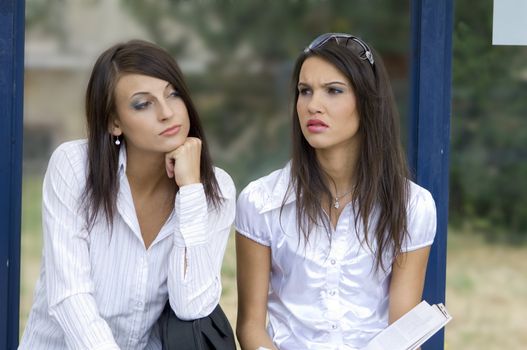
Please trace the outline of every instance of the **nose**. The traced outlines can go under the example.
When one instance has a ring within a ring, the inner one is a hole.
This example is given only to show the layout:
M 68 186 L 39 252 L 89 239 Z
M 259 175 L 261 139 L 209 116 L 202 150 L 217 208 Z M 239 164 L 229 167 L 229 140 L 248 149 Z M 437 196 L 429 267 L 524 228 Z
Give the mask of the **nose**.
M 316 114 L 321 112 L 323 108 L 323 105 L 321 100 L 321 96 L 317 92 L 313 92 L 311 96 L 309 98 L 307 102 L 307 108 L 309 113 L 312 114 Z
M 174 114 L 174 112 L 170 105 L 168 104 L 166 100 L 160 100 L 159 104 L 160 108 L 159 119 L 162 120 L 166 120 L 171 118 Z

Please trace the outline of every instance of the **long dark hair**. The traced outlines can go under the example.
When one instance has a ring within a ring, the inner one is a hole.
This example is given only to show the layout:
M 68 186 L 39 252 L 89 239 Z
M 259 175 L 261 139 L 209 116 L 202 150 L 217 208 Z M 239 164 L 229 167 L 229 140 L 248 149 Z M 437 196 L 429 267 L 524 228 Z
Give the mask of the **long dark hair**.
M 107 222 L 111 226 L 115 212 L 118 187 L 117 177 L 119 148 L 113 143 L 112 137 L 108 130 L 116 115 L 115 98 L 114 94 L 117 81 L 124 74 L 142 74 L 167 81 L 178 91 L 188 111 L 190 127 L 188 136 L 198 138 L 202 141 L 200 168 L 200 174 L 207 201 L 215 207 L 220 203 L 220 190 L 214 174 L 213 168 L 205 137 L 196 108 L 193 103 L 181 72 L 175 60 L 168 52 L 156 45 L 142 40 L 133 40 L 125 43 L 116 44 L 102 53 L 97 60 L 93 68 L 86 92 L 85 107 L 86 111 L 88 135 L 88 174 L 83 199 L 86 216 L 86 223 L 88 230 L 92 228 L 99 214 L 103 212 Z
M 303 52 L 297 59 L 293 73 L 292 86 L 294 93 L 295 106 L 299 96 L 297 86 L 302 65 L 307 58 L 314 56 L 320 57 L 334 66 L 350 81 L 356 98 L 360 124 L 361 144 L 355 172 L 356 181 L 352 196 L 354 203 L 355 228 L 358 236 L 358 223 L 363 224 L 365 242 L 375 253 L 375 267 L 384 269 L 382 257 L 384 253 L 390 252 L 394 258 L 400 253 L 407 230 L 407 213 L 406 208 L 409 195 L 408 170 L 399 136 L 399 121 L 394 99 L 386 70 L 379 55 L 374 51 L 375 64 L 371 64 L 344 46 L 340 46 L 332 40 L 320 47 Z M 331 200 L 332 196 L 328 184 L 328 178 L 318 162 L 315 151 L 303 136 L 300 125 L 296 108 L 294 106 L 292 122 L 292 146 L 291 179 L 288 192 L 294 191 L 296 198 L 297 227 L 307 243 L 311 232 L 314 226 L 324 226 L 331 242 L 331 228 L 328 216 L 324 215 L 321 199 Z M 377 220 L 373 228 L 372 221 L 375 216 Z

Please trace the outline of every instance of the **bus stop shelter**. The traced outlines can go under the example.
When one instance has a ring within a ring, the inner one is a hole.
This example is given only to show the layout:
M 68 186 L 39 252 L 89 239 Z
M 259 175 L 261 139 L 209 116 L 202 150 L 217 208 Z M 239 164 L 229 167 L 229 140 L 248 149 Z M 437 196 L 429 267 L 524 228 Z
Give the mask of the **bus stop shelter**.
M 448 170 L 451 105 L 451 73 L 453 10 L 453 0 L 411 0 L 411 90 L 408 158 L 417 183 L 430 190 L 436 202 L 438 219 L 437 235 L 430 256 L 423 298 L 430 303 L 445 303 L 447 217 L 448 211 Z M 1 0 L 0 5 L 0 349 L 13 350 L 18 347 L 19 325 L 20 256 L 23 116 L 24 48 L 25 0 Z M 423 350 L 438 350 L 444 348 L 444 334 L 442 330 L 423 346 Z

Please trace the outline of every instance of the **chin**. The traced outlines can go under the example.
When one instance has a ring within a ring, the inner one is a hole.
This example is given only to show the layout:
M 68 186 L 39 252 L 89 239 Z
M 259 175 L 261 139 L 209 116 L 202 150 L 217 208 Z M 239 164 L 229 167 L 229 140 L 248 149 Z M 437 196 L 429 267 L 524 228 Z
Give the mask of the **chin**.
M 167 139 L 163 142 L 166 145 L 170 147 L 176 148 L 180 146 L 186 141 L 187 137 L 188 136 L 184 135 L 178 134 L 179 135 L 174 135 L 174 136 Z
M 311 138 L 306 138 L 306 140 L 311 147 L 315 149 L 324 149 L 332 146 L 334 144 L 323 140 Z

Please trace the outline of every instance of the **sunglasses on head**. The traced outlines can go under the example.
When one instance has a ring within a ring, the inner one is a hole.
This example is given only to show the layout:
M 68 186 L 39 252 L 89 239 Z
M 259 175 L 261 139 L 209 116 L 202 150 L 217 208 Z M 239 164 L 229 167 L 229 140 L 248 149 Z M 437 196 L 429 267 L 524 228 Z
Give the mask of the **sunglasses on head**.
M 373 54 L 371 50 L 367 44 L 359 38 L 352 35 L 347 34 L 343 33 L 326 33 L 319 36 L 312 41 L 309 46 L 304 49 L 304 53 L 308 53 L 312 50 L 321 47 L 332 40 L 336 41 L 336 44 L 340 46 L 344 46 L 352 51 L 357 54 L 360 59 L 369 61 L 372 66 L 374 65 L 374 61 Z

